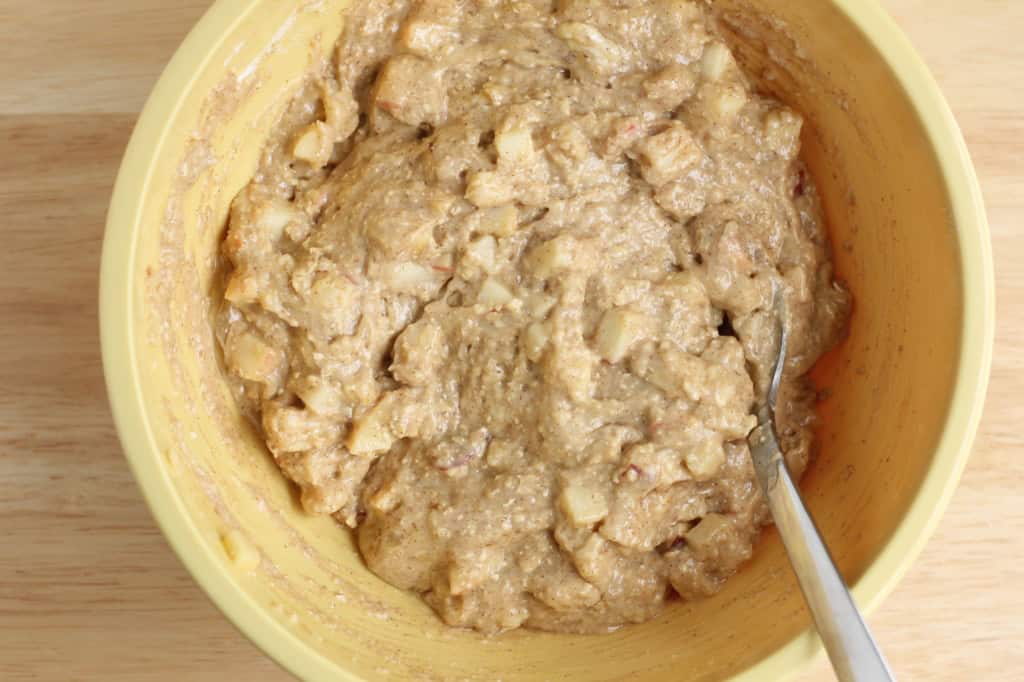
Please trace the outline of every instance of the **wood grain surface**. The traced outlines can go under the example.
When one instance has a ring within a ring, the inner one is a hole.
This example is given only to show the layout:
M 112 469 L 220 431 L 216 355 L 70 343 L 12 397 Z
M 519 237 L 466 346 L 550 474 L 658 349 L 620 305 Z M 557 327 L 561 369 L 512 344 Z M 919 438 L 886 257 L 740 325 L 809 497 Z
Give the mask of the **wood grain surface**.
M 124 463 L 107 406 L 100 365 L 97 314 L 98 267 L 105 212 L 119 160 L 137 114 L 165 61 L 208 4 L 208 0 L 0 0 L 0 223 L 4 240 L 0 261 L 0 680 L 282 680 L 288 677 L 241 636 L 203 596 L 161 538 Z M 967 472 L 942 525 L 904 581 L 870 620 L 899 677 L 905 680 L 1024 680 L 1024 357 L 1024 78 L 1024 1 L 1007 0 L 883 0 L 934 71 L 963 128 L 981 178 L 991 223 L 997 272 L 998 324 L 992 381 L 979 437 Z M 822 660 L 799 679 L 830 680 L 828 665 Z

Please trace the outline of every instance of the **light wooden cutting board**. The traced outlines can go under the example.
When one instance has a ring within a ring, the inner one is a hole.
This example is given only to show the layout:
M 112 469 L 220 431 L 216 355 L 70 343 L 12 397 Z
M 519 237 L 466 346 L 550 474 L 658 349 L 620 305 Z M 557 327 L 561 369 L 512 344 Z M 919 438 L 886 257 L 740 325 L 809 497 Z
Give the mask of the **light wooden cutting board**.
M 144 505 L 123 460 L 108 411 L 100 366 L 96 310 L 98 265 L 105 210 L 120 157 L 138 111 L 161 68 L 208 2 L 203 0 L 0 0 L 0 453 L 0 680 L 282 680 L 288 678 L 242 637 L 203 596 L 166 545 Z M 898 676 L 905 680 L 1024 680 L 1024 218 L 1024 0 L 884 0 L 929 63 L 961 122 L 981 178 L 993 232 L 998 289 L 997 346 L 986 412 L 971 463 L 943 523 L 918 562 L 871 622 Z M 831 679 L 823 660 L 799 679 Z

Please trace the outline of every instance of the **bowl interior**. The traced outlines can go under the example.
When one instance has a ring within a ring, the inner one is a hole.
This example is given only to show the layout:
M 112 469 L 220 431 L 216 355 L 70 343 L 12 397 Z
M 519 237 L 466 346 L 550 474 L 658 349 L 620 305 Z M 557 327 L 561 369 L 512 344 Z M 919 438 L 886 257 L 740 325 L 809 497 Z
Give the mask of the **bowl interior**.
M 341 679 L 544 680 L 679 679 L 715 679 L 745 671 L 773 679 L 815 649 L 808 618 L 776 534 L 767 531 L 751 563 L 715 598 L 692 604 L 675 604 L 655 621 L 597 638 L 516 632 L 494 639 L 446 629 L 417 598 L 385 584 L 365 569 L 348 534 L 329 519 L 306 517 L 250 426 L 240 416 L 223 379 L 210 324 L 216 250 L 231 198 L 253 174 L 263 138 L 311 63 L 329 53 L 341 26 L 345 0 L 299 3 L 253 0 L 217 4 L 181 50 L 151 100 L 128 155 L 112 210 L 104 270 L 104 339 L 111 393 L 129 456 L 160 523 L 198 580 L 242 629 L 291 670 L 305 677 Z M 807 502 L 848 581 L 856 582 L 868 571 L 899 571 L 899 561 L 875 562 L 891 540 L 924 531 L 926 523 L 900 527 L 930 472 L 952 402 L 960 358 L 965 297 L 960 249 L 949 193 L 925 126 L 897 77 L 838 2 L 731 0 L 716 3 L 748 69 L 762 86 L 806 114 L 805 154 L 824 195 L 838 272 L 855 294 L 855 311 L 848 340 L 818 366 L 815 377 L 830 395 L 821 405 L 820 454 L 802 483 Z M 857 586 L 861 601 L 874 601 L 882 591 L 885 578 Z M 952 463 L 938 475 L 956 477 Z

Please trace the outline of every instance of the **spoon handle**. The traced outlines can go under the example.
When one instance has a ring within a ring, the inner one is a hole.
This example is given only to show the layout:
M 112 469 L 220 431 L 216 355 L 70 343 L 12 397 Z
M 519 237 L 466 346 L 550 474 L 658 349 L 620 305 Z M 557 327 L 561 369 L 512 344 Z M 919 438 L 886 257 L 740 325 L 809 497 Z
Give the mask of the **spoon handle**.
M 752 453 L 756 469 L 770 509 L 818 631 L 840 682 L 870 682 L 894 680 L 882 654 L 875 643 L 802 500 L 785 464 L 770 428 L 761 426 L 761 438 L 751 438 Z

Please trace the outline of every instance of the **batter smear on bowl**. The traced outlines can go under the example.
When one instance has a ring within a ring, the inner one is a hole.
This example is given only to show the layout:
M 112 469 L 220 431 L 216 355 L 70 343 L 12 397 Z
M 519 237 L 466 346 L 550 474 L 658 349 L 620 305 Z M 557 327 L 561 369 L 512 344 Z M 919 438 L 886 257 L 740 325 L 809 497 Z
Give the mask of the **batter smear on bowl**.
M 268 446 L 310 513 L 332 514 L 355 531 L 367 566 L 392 585 L 420 592 L 448 624 L 493 632 L 519 627 L 589 633 L 654 617 L 674 591 L 687 600 L 713 594 L 748 557 L 767 515 L 744 440 L 756 421 L 751 411 L 778 344 L 771 297 L 785 295 L 790 348 L 779 424 L 791 469 L 802 473 L 811 448 L 812 394 L 803 376 L 836 339 L 849 310 L 847 292 L 834 282 L 815 186 L 798 158 L 802 117 L 778 102 L 754 93 L 702 6 L 681 0 L 361 2 L 353 4 L 333 62 L 317 69 L 285 114 L 254 178 L 234 201 L 224 246 L 226 283 L 217 332 L 240 399 L 261 424 Z

